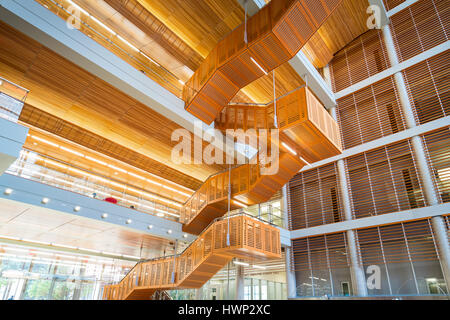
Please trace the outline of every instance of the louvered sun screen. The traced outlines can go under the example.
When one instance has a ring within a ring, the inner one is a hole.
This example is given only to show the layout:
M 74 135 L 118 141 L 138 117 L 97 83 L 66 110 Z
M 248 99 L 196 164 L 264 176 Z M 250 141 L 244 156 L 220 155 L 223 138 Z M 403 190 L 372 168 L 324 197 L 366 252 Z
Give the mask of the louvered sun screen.
M 432 171 L 434 175 L 435 182 L 439 192 L 441 202 L 450 202 L 450 126 L 424 135 L 423 136 L 426 151 Z
M 388 58 L 380 30 L 374 30 L 368 31 L 354 40 L 343 49 L 338 52 L 330 63 L 330 68 L 333 92 L 340 91 L 382 71 L 390 67 Z
M 296 273 L 297 289 L 298 296 L 320 296 L 326 294 L 332 294 L 341 295 L 340 290 L 333 287 L 338 287 L 337 281 L 350 281 L 350 274 L 346 240 L 344 232 L 332 234 L 296 239 L 292 241 L 292 248 L 291 265 Z
M 396 133 L 405 129 L 404 120 L 395 86 L 393 77 L 389 77 L 385 79 L 345 97 L 338 99 L 336 108 L 338 121 L 341 129 L 341 134 L 344 148 L 347 149 L 376 139 L 385 136 Z
M 352 208 L 354 218 L 359 218 L 423 207 L 425 203 L 410 142 L 409 139 L 399 142 L 347 158 L 345 162 L 348 170 L 349 190 L 351 196 Z
M 411 103 L 414 107 L 418 123 L 421 124 L 446 116 L 450 115 L 450 83 L 449 79 L 450 73 L 450 49 L 442 53 L 406 69 L 403 72 L 407 87 Z
M 393 37 L 400 63 L 416 55 L 421 53 L 449 40 L 450 24 L 449 4 L 447 0 L 421 0 L 392 16 L 390 27 Z
M 360 254 L 364 269 L 372 265 L 379 266 L 381 273 L 381 289 L 369 289 L 369 294 L 428 294 L 427 285 L 425 277 L 442 279 L 442 273 L 439 263 L 439 255 L 432 232 L 430 221 L 427 219 L 422 220 L 357 230 L 357 236 L 360 248 Z
M 288 204 L 290 229 L 293 230 L 342 221 L 343 221 L 343 211 L 341 205 L 338 177 L 336 163 L 331 164 L 297 174 L 288 184 Z

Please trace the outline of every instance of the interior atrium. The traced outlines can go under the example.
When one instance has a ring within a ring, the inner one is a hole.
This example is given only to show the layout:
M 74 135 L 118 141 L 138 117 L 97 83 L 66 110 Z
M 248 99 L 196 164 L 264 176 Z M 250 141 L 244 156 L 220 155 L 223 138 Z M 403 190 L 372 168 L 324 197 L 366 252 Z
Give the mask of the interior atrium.
M 446 0 L 0 0 L 0 300 L 251 300 L 450 299 L 450 2 Z

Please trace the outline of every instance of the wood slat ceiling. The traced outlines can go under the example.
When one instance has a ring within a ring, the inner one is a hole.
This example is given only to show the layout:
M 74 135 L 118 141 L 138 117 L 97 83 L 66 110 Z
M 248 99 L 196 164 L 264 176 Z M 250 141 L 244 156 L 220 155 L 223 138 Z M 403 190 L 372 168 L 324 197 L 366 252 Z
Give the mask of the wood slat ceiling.
M 171 132 L 179 126 L 66 60 L 39 44 L 4 24 L 0 24 L 0 64 L 3 76 L 31 90 L 27 103 L 80 128 L 151 159 L 159 165 L 151 165 L 168 179 L 176 179 L 175 172 L 182 173 L 180 183 L 192 188 L 211 174 L 224 168 L 223 166 L 189 165 L 176 165 L 168 161 L 173 144 L 170 140 Z M 135 30 L 142 32 L 142 50 L 164 66 L 172 69 L 183 68 L 195 69 L 220 39 L 244 21 L 244 11 L 237 0 L 192 0 L 188 1 L 170 0 L 108 0 L 104 1 L 84 0 L 74 0 L 110 27 L 129 25 L 128 30 L 119 30 L 125 36 L 134 36 L 129 41 L 135 44 L 140 37 Z M 368 5 L 367 0 L 346 0 L 305 46 L 304 51 L 318 68 L 328 62 L 334 53 L 367 29 L 365 25 L 367 17 L 365 11 Z M 273 99 L 273 89 L 272 74 L 268 74 L 241 90 L 232 102 L 254 102 L 267 103 Z M 300 77 L 288 63 L 276 69 L 276 95 L 279 96 L 304 84 Z M 169 61 L 167 52 L 173 58 Z
M 19 121 L 25 125 L 37 128 L 53 134 L 78 144 L 85 147 L 126 163 L 184 186 L 194 190 L 200 187 L 202 181 L 192 178 L 191 176 L 175 170 L 137 152 L 131 149 L 125 147 L 115 142 L 93 133 L 71 123 L 32 106 L 26 103 L 20 116 Z M 44 150 L 39 149 L 35 151 L 40 152 Z M 28 146 L 33 150 L 36 148 Z M 52 155 L 59 159 L 60 157 Z M 61 159 L 66 161 L 69 159 Z M 47 152 L 42 153 L 47 154 Z
M 217 165 L 198 165 L 176 164 L 170 161 L 172 148 L 177 143 L 171 141 L 171 133 L 180 126 L 151 109 L 147 106 L 133 99 L 101 80 L 5 24 L 0 22 L 0 69 L 3 77 L 20 85 L 30 90 L 27 103 L 54 116 L 65 120 L 84 129 L 127 148 L 139 153 L 175 170 L 181 172 L 198 180 L 205 180 L 209 175 L 225 168 Z
M 144 190 L 150 193 L 159 195 L 167 199 L 173 200 L 181 204 L 185 202 L 193 192 L 169 181 L 149 174 L 136 169 L 137 168 L 114 158 L 106 156 L 102 153 L 95 152 L 92 148 L 86 148 L 82 146 L 35 128 L 31 127 L 29 131 L 29 135 L 24 144 L 24 148 L 38 153 L 47 156 L 52 160 L 58 160 L 73 167 L 80 169 L 98 176 L 102 176 L 114 181 Z M 150 179 L 153 183 L 140 179 L 121 171 L 85 157 L 81 157 L 77 154 L 68 152 L 60 147 L 66 148 L 120 169 L 127 171 L 144 178 Z M 46 164 L 45 167 L 50 167 L 54 170 L 72 175 L 69 171 L 60 167 Z M 167 206 L 167 202 L 156 201 Z M 170 189 L 164 188 L 163 185 L 172 188 Z M 179 206 L 171 206 L 178 210 Z M 67 133 L 67 127 L 62 131 Z M 183 174 L 177 172 L 177 177 Z M 77 132 L 82 137 L 83 133 Z M 50 142 L 45 144 L 44 140 Z M 160 183 L 159 187 L 156 183 Z
M 226 34 L 244 22 L 244 10 L 236 0 L 199 0 L 193 1 L 163 0 L 133 0 L 138 2 L 156 17 L 204 58 Z M 359 35 L 367 31 L 366 21 L 368 17 L 366 10 L 369 4 L 367 0 L 345 0 L 332 16 L 324 24 L 305 46 L 303 51 L 317 69 L 328 64 L 335 53 Z M 244 102 L 251 102 L 266 103 L 273 100 L 273 85 L 272 74 L 269 74 L 242 89 L 240 93 L 231 101 L 235 103 Z M 287 62 L 276 70 L 276 78 L 277 96 L 289 92 L 305 83 Z
M 327 65 L 331 60 L 336 52 L 337 52 L 354 39 L 368 30 L 366 22 L 369 16 L 366 12 L 369 5 L 368 0 L 344 0 L 343 2 L 329 18 L 325 21 L 323 25 L 313 37 L 307 43 L 302 50 L 317 69 Z

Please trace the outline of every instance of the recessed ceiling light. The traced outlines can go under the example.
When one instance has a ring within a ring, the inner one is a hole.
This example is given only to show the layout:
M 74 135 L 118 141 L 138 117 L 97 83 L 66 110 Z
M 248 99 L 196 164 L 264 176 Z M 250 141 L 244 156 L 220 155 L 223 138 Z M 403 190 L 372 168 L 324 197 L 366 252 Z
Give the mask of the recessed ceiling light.
M 74 209 L 75 212 L 79 212 L 81 209 L 81 207 L 79 206 L 75 206 Z
M 148 225 L 148 229 L 152 229 L 153 227 L 153 225 Z
M 132 220 L 131 219 L 127 219 L 126 222 L 126 224 L 131 224 L 132 222 Z
M 5 188 L 4 194 L 6 195 L 10 195 L 11 194 L 13 190 L 11 188 L 7 188 L 6 190 Z
M 167 231 L 168 234 L 172 234 L 172 230 L 170 229 L 168 230 Z
M 189 236 L 187 234 L 183 234 L 183 238 L 187 238 Z
M 106 213 L 104 213 L 100 216 L 104 219 L 106 219 L 108 216 L 108 214 Z
M 46 204 L 51 200 L 49 198 L 45 197 L 40 201 L 44 204 Z

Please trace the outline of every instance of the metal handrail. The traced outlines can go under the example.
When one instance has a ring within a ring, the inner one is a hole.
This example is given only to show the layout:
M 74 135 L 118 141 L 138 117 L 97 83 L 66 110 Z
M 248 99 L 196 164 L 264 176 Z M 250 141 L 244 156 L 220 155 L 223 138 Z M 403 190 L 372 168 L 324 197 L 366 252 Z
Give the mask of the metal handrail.
M 182 252 L 171 255 L 158 257 L 144 260 L 137 262 L 129 271 L 125 277 L 121 280 L 114 284 L 119 284 L 125 279 L 128 274 L 132 273 L 135 268 L 144 263 L 152 262 L 161 260 L 166 259 L 170 259 L 179 257 L 185 253 L 203 234 L 207 232 L 212 225 L 217 222 L 222 220 L 234 218 L 238 216 L 246 216 L 265 224 L 275 227 L 279 227 L 274 224 L 253 216 L 247 213 L 243 212 L 244 213 L 239 213 L 228 216 L 219 217 L 211 221 L 203 230 L 197 237 L 197 238 L 190 243 Z

